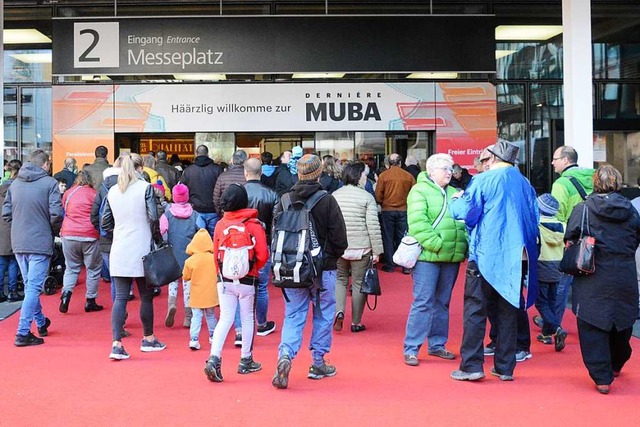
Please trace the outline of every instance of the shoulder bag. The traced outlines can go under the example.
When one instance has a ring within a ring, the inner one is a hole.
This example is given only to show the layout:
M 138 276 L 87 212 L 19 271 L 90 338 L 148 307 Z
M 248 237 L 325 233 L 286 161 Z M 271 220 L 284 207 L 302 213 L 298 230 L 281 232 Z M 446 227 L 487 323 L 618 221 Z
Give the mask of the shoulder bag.
M 364 294 L 368 297 L 369 295 L 373 295 L 375 298 L 373 309 L 370 305 L 367 297 L 367 306 L 372 311 L 376 309 L 377 305 L 377 297 L 381 295 L 381 291 L 377 269 L 373 266 L 373 258 L 371 257 L 367 270 L 365 271 L 363 280 L 361 286 L 360 293 Z
M 587 275 L 595 273 L 595 238 L 590 235 L 588 208 L 583 204 L 582 218 L 579 239 L 575 241 L 568 241 L 559 267 L 560 271 L 572 275 Z
M 180 267 L 170 244 L 165 244 L 155 245 L 151 243 L 151 252 L 142 258 L 145 278 L 146 282 L 148 288 L 163 286 L 168 284 L 180 278 L 182 274 Z

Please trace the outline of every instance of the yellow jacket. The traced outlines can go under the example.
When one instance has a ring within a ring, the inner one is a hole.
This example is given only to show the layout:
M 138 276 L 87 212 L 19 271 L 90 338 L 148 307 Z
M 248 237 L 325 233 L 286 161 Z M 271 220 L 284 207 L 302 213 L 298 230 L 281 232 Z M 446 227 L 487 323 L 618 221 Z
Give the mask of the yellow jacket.
M 211 237 L 206 229 L 200 229 L 195 235 L 191 242 L 187 247 L 186 252 L 191 256 L 186 260 L 183 272 L 183 280 L 190 281 L 190 307 L 195 308 L 210 308 L 219 305 L 219 299 L 217 289 L 217 265 L 213 253 L 213 245 Z
M 156 184 L 159 179 L 164 187 L 164 193 L 166 201 L 171 201 L 171 190 L 162 176 L 158 172 L 153 169 L 144 166 L 143 170 L 149 175 L 151 185 Z

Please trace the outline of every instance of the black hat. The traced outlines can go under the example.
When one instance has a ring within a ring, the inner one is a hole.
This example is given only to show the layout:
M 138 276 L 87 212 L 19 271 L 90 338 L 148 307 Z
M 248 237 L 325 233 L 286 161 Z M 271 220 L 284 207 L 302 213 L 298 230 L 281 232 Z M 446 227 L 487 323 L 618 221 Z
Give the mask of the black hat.
M 518 159 L 519 147 L 504 140 L 499 140 L 493 147 L 488 149 L 489 153 L 490 152 L 500 159 L 505 162 L 510 163 L 515 165 Z
M 220 204 L 221 209 L 225 212 L 230 212 L 240 210 L 248 207 L 248 196 L 246 191 L 245 186 L 235 183 L 228 186 L 221 195 Z

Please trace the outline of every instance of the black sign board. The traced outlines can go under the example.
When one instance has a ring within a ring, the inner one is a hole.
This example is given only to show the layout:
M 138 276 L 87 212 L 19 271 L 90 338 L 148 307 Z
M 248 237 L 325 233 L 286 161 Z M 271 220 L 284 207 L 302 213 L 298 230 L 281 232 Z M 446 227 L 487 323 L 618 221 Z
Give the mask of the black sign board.
M 78 19 L 53 19 L 53 75 L 119 74 L 156 75 L 186 73 L 243 73 L 247 74 L 309 72 L 391 73 L 396 72 L 495 72 L 495 49 L 494 20 L 492 16 L 457 15 L 360 16 L 268 16 L 243 17 L 209 17 Z

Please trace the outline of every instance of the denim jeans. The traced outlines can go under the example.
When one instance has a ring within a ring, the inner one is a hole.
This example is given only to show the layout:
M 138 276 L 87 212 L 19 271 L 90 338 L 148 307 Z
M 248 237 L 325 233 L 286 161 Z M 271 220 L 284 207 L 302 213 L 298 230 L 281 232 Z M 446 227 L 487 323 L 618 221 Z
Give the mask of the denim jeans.
M 448 340 L 449 318 L 449 306 L 453 289 L 459 270 L 459 263 L 441 263 L 418 261 L 413 270 L 413 300 L 407 321 L 404 345 L 404 354 L 417 355 L 424 341 L 428 338 L 428 347 L 429 351 L 444 349 Z
M 18 263 L 14 254 L 8 256 L 0 256 L 0 293 L 4 292 L 4 278 L 6 273 L 8 273 L 8 292 L 17 292 L 18 267 Z
M 111 296 L 112 302 L 115 302 L 116 294 L 116 288 L 115 281 L 113 276 L 110 276 L 110 263 L 109 259 L 110 255 L 108 252 L 102 252 L 102 257 L 104 269 L 105 269 L 109 272 Z M 130 293 L 133 285 L 133 281 L 132 279 L 130 284 L 129 291 Z
M 271 261 L 269 258 L 266 264 L 259 270 L 258 283 L 256 290 L 255 313 L 257 326 L 264 326 L 267 322 L 267 316 L 269 300 L 268 287 L 269 280 L 271 276 Z M 234 327 L 237 332 L 239 332 L 241 328 L 240 308 L 238 307 L 235 314 Z
M 542 334 L 548 336 L 549 336 L 555 333 L 560 324 L 557 320 L 556 312 L 555 310 L 557 306 L 556 301 L 558 283 L 539 282 L 538 291 L 538 297 L 535 305 L 543 320 Z
M 571 286 L 573 282 L 573 276 L 566 274 L 562 274 L 558 284 L 556 296 L 556 309 L 555 307 L 556 317 L 559 325 L 561 325 L 568 301 L 569 294 Z
M 215 312 L 213 307 L 204 309 L 198 308 L 192 308 L 192 317 L 190 325 L 190 340 L 194 341 L 198 341 L 202 323 L 202 317 L 205 317 L 208 329 L 208 336 L 212 337 L 217 324 L 217 320 L 215 316 Z
M 38 254 L 15 254 L 18 263 L 22 274 L 24 285 L 24 292 L 25 296 L 23 301 L 18 324 L 17 335 L 27 335 L 30 331 L 31 323 L 35 320 L 37 328 L 44 326 L 46 319 L 42 311 L 40 296 L 49 270 L 50 256 Z
M 385 267 L 394 267 L 393 256 L 408 228 L 407 225 L 407 211 L 382 211 L 382 227 L 384 231 L 382 235 L 383 239 L 383 243 L 385 263 Z
M 213 236 L 214 230 L 217 223 L 219 219 L 219 217 L 217 213 L 202 213 L 198 212 L 199 215 L 205 223 L 207 231 L 208 231 L 211 236 Z
M 72 292 L 77 284 L 78 278 L 83 263 L 86 268 L 86 298 L 96 298 L 98 295 L 98 287 L 103 263 L 98 240 L 90 241 L 81 241 L 64 238 L 62 238 L 62 247 L 66 266 L 63 279 L 63 292 Z
M 287 354 L 293 361 L 302 346 L 303 331 L 307 318 L 310 302 L 313 306 L 313 326 L 309 348 L 312 352 L 313 364 L 320 367 L 323 363 L 325 354 L 331 350 L 333 317 L 335 313 L 335 286 L 337 275 L 336 269 L 322 272 L 322 288 L 318 299 L 317 284 L 310 288 L 284 290 L 290 302 L 285 302 L 285 314 L 281 337 L 281 342 L 279 346 L 279 358 Z

